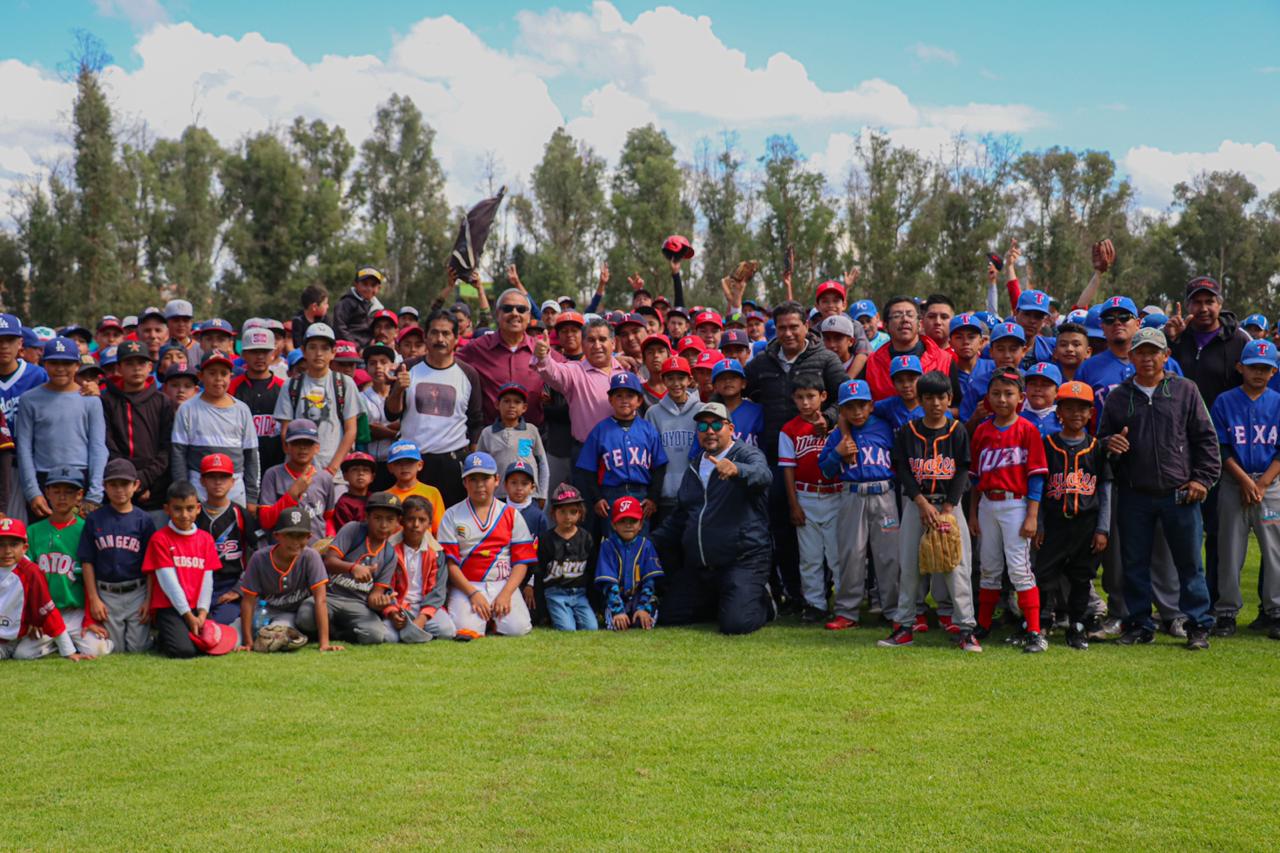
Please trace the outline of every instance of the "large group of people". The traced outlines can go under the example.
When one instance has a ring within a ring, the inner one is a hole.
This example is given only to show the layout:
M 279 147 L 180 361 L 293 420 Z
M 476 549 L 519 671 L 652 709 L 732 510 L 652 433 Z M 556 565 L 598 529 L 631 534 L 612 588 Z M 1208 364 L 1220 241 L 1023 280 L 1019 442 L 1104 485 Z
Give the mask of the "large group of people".
M 896 649 L 933 630 L 972 653 L 996 636 L 1028 653 L 1044 652 L 1053 636 L 1079 651 L 1098 641 L 1147 644 L 1162 630 L 1196 650 L 1235 634 L 1245 603 L 1240 581 L 1251 531 L 1261 545 L 1257 615 L 1248 626 L 1280 640 L 1280 407 L 1275 329 L 1258 313 L 1237 322 L 1213 277 L 1194 277 L 1173 310 L 1099 292 L 1115 256 L 1109 240 L 1093 246 L 1094 275 L 1070 307 L 1018 280 L 1020 249 L 986 256 L 987 297 L 980 311 L 939 294 L 856 300 L 857 271 L 815 285 L 811 303 L 789 297 L 770 308 L 750 297 L 754 263 L 723 279 L 724 306 L 685 306 L 682 272 L 694 248 L 681 236 L 661 247 L 671 266 L 671 297 L 633 275 L 629 303 L 604 310 L 607 266 L 585 311 L 569 295 L 536 304 L 513 268 L 492 306 L 483 285 L 473 306 L 455 298 L 456 272 L 426 310 L 382 306 L 383 272 L 362 267 L 332 309 L 323 286 L 306 287 L 294 318 L 197 319 L 188 300 L 55 329 L 0 315 L 0 658 L 89 657 L 152 650 L 173 657 L 300 648 L 524 635 L 532 630 L 637 630 L 710 621 L 726 634 L 750 634 L 783 614 L 832 632 L 883 622 L 877 645 Z

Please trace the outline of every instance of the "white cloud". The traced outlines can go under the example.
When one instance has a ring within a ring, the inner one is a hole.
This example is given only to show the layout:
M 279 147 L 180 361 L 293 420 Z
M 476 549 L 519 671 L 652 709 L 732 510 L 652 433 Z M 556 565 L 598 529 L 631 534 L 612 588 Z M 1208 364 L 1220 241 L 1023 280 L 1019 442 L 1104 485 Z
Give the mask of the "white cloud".
M 660 124 L 659 118 L 646 101 L 624 92 L 611 82 L 585 96 L 582 105 L 585 114 L 569 122 L 567 128 L 571 135 L 591 145 L 599 155 L 611 156 L 622 148 L 628 130 L 651 123 Z
M 1280 150 L 1272 143 L 1238 143 L 1227 139 L 1214 152 L 1171 152 L 1148 146 L 1139 146 L 1130 149 L 1120 162 L 1140 194 L 1149 203 L 1167 204 L 1171 198 L 1174 184 L 1192 179 L 1198 173 L 1208 171 L 1237 171 L 1243 173 L 1259 190 L 1263 196 L 1280 189 Z
M 918 42 L 908 50 L 921 62 L 942 62 L 955 66 L 959 64 L 959 59 L 956 52 L 932 45 Z
M 159 0 L 94 0 L 94 5 L 99 15 L 107 17 L 121 17 L 127 20 L 136 28 L 143 29 L 157 23 L 167 21 L 170 17 Z
M 1266 66 L 1256 69 L 1258 73 L 1267 74 L 1275 74 L 1280 73 L 1280 66 Z
M 1018 133 L 1046 125 L 1048 120 L 1044 114 L 1026 105 L 1014 104 L 1009 105 L 970 103 L 962 106 L 949 106 L 927 109 L 923 113 L 928 122 L 957 133 Z

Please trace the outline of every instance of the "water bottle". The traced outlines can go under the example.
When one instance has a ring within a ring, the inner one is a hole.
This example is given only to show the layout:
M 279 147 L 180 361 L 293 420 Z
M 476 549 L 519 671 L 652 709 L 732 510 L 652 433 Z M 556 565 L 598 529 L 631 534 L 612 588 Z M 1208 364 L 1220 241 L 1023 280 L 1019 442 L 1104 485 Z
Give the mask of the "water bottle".
M 270 621 L 266 601 L 259 597 L 253 621 L 253 633 L 255 637 Z

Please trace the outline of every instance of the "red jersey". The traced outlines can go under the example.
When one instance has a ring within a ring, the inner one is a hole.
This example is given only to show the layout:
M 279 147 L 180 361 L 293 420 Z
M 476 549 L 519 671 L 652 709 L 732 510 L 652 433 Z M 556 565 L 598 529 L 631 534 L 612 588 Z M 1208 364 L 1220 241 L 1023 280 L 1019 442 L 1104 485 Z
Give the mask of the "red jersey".
M 61 615 L 51 598 L 44 574 L 37 565 L 23 557 L 11 571 L 0 571 L 0 642 L 14 641 L 26 636 L 32 627 L 38 628 L 47 637 L 57 637 L 67 631 Z
M 185 594 L 189 607 L 196 608 L 205 573 L 221 569 L 221 563 L 214 540 L 208 532 L 198 529 L 186 535 L 176 531 L 167 523 L 153 535 L 148 544 L 142 564 L 142 572 L 154 572 L 164 568 L 174 568 L 180 584 Z M 153 583 L 150 609 L 157 610 L 169 608 L 173 606 L 158 583 Z
M 1042 440 L 1036 426 L 1019 416 L 1010 427 L 996 428 L 993 417 L 984 420 L 974 432 L 972 446 L 973 467 L 978 477 L 977 491 L 1001 490 L 1025 497 L 1028 490 L 1028 479 L 1032 476 L 1046 474 L 1048 469 Z
M 840 481 L 822 475 L 818 462 L 819 456 L 825 444 L 827 435 L 826 429 L 820 434 L 815 425 L 797 416 L 783 425 L 779 434 L 778 445 L 778 463 L 780 467 L 791 467 L 795 469 L 795 482 L 811 485 L 831 485 Z

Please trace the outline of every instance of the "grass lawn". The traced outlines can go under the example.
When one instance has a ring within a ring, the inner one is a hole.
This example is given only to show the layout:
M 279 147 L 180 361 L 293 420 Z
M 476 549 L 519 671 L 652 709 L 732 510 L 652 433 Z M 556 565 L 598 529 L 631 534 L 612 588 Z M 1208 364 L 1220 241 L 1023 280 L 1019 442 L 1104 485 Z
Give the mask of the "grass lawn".
M 241 655 L 183 662 L 133 655 L 77 665 L 55 660 L 0 664 L 0 681 L 8 710 L 0 721 L 5 788 L 0 797 L 0 848 L 193 848 L 693 849 L 822 848 L 1045 849 L 1268 848 L 1280 832 L 1280 643 L 1246 631 L 1196 655 L 1163 634 L 1153 646 L 1126 649 L 1097 643 L 1085 653 L 1068 650 L 1056 635 L 1047 654 L 1028 657 L 992 639 L 983 655 L 963 655 L 934 630 L 909 649 L 876 649 L 880 627 L 835 634 L 785 621 L 749 637 L 725 638 L 709 630 L 667 629 L 648 635 L 565 635 L 539 629 L 530 638 L 358 649 L 321 657 L 312 646 L 291 656 Z M 1243 624 L 1257 607 L 1250 575 Z

